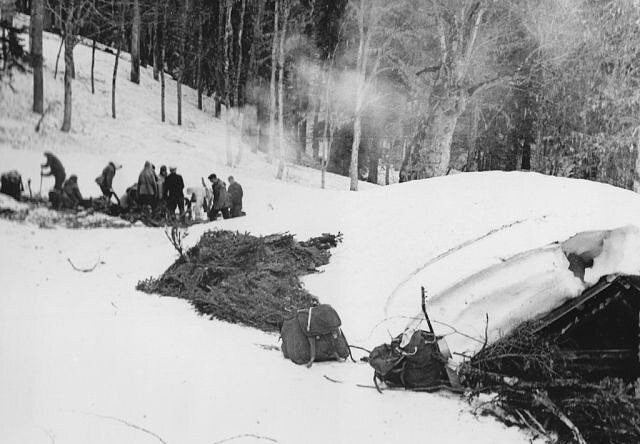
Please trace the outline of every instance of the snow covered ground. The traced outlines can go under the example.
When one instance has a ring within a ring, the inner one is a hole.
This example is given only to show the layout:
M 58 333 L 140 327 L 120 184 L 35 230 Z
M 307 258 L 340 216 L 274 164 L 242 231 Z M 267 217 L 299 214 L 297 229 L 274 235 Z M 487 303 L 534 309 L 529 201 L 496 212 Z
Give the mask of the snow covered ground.
M 0 220 L 2 251 L 0 271 L 0 443 L 158 442 L 175 443 L 212 443 L 235 437 L 234 442 L 407 442 L 425 437 L 438 442 L 525 443 L 529 435 L 488 418 L 476 418 L 465 403 L 446 395 L 400 392 L 379 393 L 355 384 L 370 384 L 372 371 L 366 364 L 332 363 L 300 368 L 282 359 L 276 335 L 200 317 L 185 301 L 140 293 L 134 287 L 138 280 L 161 273 L 176 257 L 162 230 L 142 227 L 92 230 L 39 229 L 35 226 Z M 527 275 L 540 277 L 556 271 L 565 284 L 564 264 L 550 245 L 587 230 L 608 230 L 628 225 L 640 226 L 640 199 L 637 194 L 596 183 L 523 173 L 470 173 L 387 187 L 365 186 L 361 193 L 347 192 L 348 178 L 328 175 L 329 190 L 320 190 L 318 171 L 291 166 L 286 182 L 273 179 L 275 166 L 246 151 L 240 167 L 224 168 L 224 130 L 221 122 L 194 108 L 195 94 L 186 88 L 185 125 L 161 124 L 158 116 L 159 88 L 145 69 L 139 87 L 128 82 L 125 62 L 118 81 L 118 120 L 111 119 L 109 81 L 113 55 L 99 52 L 96 67 L 98 86 L 95 97 L 88 90 L 89 47 L 80 46 L 75 50 L 78 78 L 74 84 L 74 130 L 67 136 L 58 131 L 62 108 L 56 106 L 38 135 L 32 130 L 39 117 L 29 112 L 31 76 L 15 75 L 15 93 L 4 87 L 0 92 L 0 170 L 19 169 L 25 178 L 38 178 L 45 148 L 58 154 L 69 173 L 78 173 L 80 188 L 87 195 L 99 194 L 93 180 L 110 159 L 123 164 L 113 185 L 120 191 L 134 181 L 147 158 L 159 165 L 175 163 L 189 186 L 215 170 L 222 178 L 232 173 L 243 186 L 248 217 L 194 226 L 186 241 L 193 245 L 205 229 L 222 228 L 262 234 L 290 231 L 302 239 L 325 232 L 342 232 L 345 238 L 322 273 L 305 277 L 306 287 L 323 301 L 334 305 L 340 314 L 349 341 L 370 348 L 398 334 L 420 309 L 420 285 L 431 295 L 430 309 L 439 333 L 450 333 L 442 322 L 453 323 L 471 336 L 484 330 L 485 312 L 494 333 L 533 313 L 526 303 L 545 293 L 539 285 L 514 304 L 496 290 L 505 288 L 504 278 L 492 283 L 477 276 L 503 262 L 514 267 L 499 270 L 517 288 Z M 45 41 L 45 94 L 49 103 L 62 100 L 62 79 L 52 80 L 58 39 L 48 34 Z M 169 121 L 173 119 L 174 84 L 168 83 Z M 471 346 L 457 335 L 451 335 L 448 342 L 463 348 Z M 537 307 L 561 303 L 560 296 L 537 301 Z M 459 291 L 462 282 L 484 283 Z M 508 261 L 521 253 L 531 262 Z M 74 270 L 72 263 L 78 268 L 96 268 L 88 274 Z M 624 232 L 635 240 L 633 227 Z

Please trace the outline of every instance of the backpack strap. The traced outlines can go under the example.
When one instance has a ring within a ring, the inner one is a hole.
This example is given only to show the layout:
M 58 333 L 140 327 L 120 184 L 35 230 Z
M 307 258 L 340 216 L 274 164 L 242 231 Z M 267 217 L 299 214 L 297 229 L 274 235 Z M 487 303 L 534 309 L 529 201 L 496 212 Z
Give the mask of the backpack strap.
M 310 346 L 310 359 L 308 363 L 306 364 L 307 368 L 310 368 L 315 359 L 316 353 L 316 343 L 315 336 L 307 336 Z
M 342 331 L 343 330 L 339 329 L 340 334 L 341 334 L 345 341 L 346 342 L 349 353 L 349 357 L 353 363 L 357 363 L 356 362 L 353 357 L 351 351 L 351 347 L 346 337 Z

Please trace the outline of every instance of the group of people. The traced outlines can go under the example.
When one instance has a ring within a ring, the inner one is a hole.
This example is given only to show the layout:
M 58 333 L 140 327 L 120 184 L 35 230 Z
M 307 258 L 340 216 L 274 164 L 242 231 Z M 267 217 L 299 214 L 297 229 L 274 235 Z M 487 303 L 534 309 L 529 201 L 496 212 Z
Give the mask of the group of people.
M 174 165 L 168 168 L 163 164 L 156 175 L 155 167 L 150 161 L 146 161 L 138 177 L 137 183 L 128 188 L 126 193 L 120 199 L 113 189 L 113 181 L 116 173 L 122 166 L 110 161 L 95 180 L 106 200 L 110 202 L 112 195 L 120 207 L 138 206 L 155 208 L 163 204 L 173 216 L 178 209 L 180 218 L 190 214 L 192 218 L 200 218 L 202 209 L 210 220 L 215 220 L 221 215 L 224 219 L 243 216 L 245 214 L 242 209 L 243 191 L 241 186 L 232 176 L 228 176 L 229 184 L 228 190 L 226 183 L 214 174 L 208 176 L 210 187 L 202 180 L 203 189 L 188 188 L 186 198 L 184 192 L 184 181 Z M 75 208 L 79 206 L 86 206 L 87 201 L 83 199 L 78 186 L 76 175 L 71 175 L 65 182 L 66 174 L 61 162 L 54 154 L 45 151 L 46 162 L 41 165 L 41 175 L 55 177 L 54 192 L 59 198 L 59 206 L 63 208 Z

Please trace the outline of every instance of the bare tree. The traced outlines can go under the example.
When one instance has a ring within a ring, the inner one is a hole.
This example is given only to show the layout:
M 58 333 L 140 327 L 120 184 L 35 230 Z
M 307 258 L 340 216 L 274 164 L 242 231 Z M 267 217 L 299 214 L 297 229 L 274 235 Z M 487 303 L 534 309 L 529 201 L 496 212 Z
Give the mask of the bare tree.
M 279 32 L 280 36 L 279 42 L 278 73 L 278 128 L 279 150 L 279 160 L 277 172 L 277 178 L 282 180 L 285 166 L 286 150 L 286 143 L 284 135 L 284 76 L 285 54 L 285 45 L 287 26 L 290 9 L 290 5 L 289 0 L 281 0 L 282 15 L 281 24 Z
M 183 7 L 181 24 L 180 35 L 180 51 L 178 73 L 176 81 L 177 81 L 177 124 L 182 125 L 182 86 L 185 69 L 186 36 L 187 20 L 189 8 L 189 0 L 184 0 Z
M 232 55 L 231 47 L 232 43 L 232 23 L 231 16 L 233 3 L 231 2 L 234 0 L 225 0 L 225 20 L 223 44 L 224 56 L 224 89 L 225 119 L 225 137 L 226 165 L 229 167 L 233 166 L 233 157 L 230 142 L 230 135 L 231 103 L 230 105 L 231 94 L 230 63 Z
M 271 63 L 270 82 L 269 89 L 270 93 L 269 110 L 269 140 L 268 157 L 270 163 L 271 161 L 272 163 L 275 149 L 274 145 L 276 129 L 275 128 L 275 123 L 277 106 L 276 101 L 276 78 L 278 58 L 278 48 L 279 24 L 280 6 L 281 0 L 274 0 L 274 18 L 272 42 L 271 53 Z
M 130 78 L 131 82 L 138 84 L 140 83 L 140 23 L 141 21 L 139 0 L 133 0 L 132 5 L 132 12 L 131 45 L 131 67 Z
M 43 59 L 42 50 L 43 28 L 44 5 L 42 0 L 32 0 L 31 9 L 32 7 L 31 20 L 31 56 L 34 73 L 33 78 L 33 111 L 42 114 L 44 110 L 43 103 Z
M 47 8 L 61 24 L 62 37 L 64 42 L 65 50 L 64 102 L 63 123 L 61 129 L 64 132 L 69 132 L 71 128 L 72 116 L 72 82 L 74 75 L 74 64 L 73 51 L 78 39 L 78 32 L 83 21 L 87 19 L 95 9 L 92 0 L 61 0 L 57 9 L 54 2 L 47 0 Z
M 120 10 L 119 29 L 117 32 L 117 40 L 118 44 L 115 57 L 112 78 L 112 118 L 116 120 L 116 86 L 118 66 L 121 52 L 122 48 L 125 38 L 125 5 L 121 3 Z

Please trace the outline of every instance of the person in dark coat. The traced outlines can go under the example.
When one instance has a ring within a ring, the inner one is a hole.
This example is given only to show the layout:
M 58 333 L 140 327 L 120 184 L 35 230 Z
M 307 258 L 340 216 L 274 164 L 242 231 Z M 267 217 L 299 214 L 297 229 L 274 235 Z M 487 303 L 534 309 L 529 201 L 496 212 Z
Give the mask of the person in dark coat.
M 117 196 L 113 190 L 112 183 L 117 170 L 121 168 L 121 166 L 117 165 L 113 162 L 109 162 L 107 166 L 103 170 L 100 176 L 99 176 L 94 180 L 99 186 L 104 197 L 108 198 L 109 200 L 113 194 L 118 200 Z
M 74 174 L 69 177 L 64 184 L 62 188 L 61 204 L 61 208 L 74 209 L 85 202 L 84 201 L 79 189 L 77 181 L 77 176 Z
M 146 161 L 138 179 L 137 190 L 137 197 L 139 205 L 146 205 L 155 206 L 156 200 L 158 193 L 157 183 L 153 172 L 151 162 Z
M 183 178 L 176 173 L 176 167 L 170 167 L 170 173 L 164 182 L 164 194 L 163 199 L 167 202 L 167 206 L 170 214 L 175 214 L 176 207 L 179 207 L 180 215 L 184 215 L 184 196 L 183 192 L 184 186 Z
M 41 165 L 41 175 L 45 177 L 54 176 L 55 180 L 54 190 L 61 191 L 66 175 L 63 165 L 60 161 L 55 155 L 48 151 L 47 150 L 44 154 L 47 160 L 46 163 Z M 50 168 L 49 172 L 42 171 L 46 166 Z
M 230 216 L 233 218 L 242 216 L 242 205 L 243 191 L 241 186 L 232 176 L 228 176 L 229 184 L 228 191 L 230 203 Z
M 229 218 L 229 206 L 226 185 L 223 181 L 217 178 L 215 174 L 208 175 L 208 178 L 212 184 L 213 202 L 209 214 L 209 220 L 216 220 L 219 213 L 222 213 L 224 219 Z

